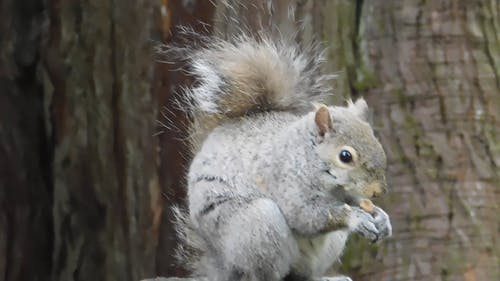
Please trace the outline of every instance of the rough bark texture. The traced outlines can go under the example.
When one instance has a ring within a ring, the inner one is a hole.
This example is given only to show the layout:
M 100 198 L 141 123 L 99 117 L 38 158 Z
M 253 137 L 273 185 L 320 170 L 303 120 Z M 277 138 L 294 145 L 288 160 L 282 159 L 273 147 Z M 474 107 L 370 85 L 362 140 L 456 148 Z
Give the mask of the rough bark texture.
M 499 122 L 500 118 L 500 42 L 499 1 L 407 1 L 363 1 L 360 10 L 358 34 L 358 74 L 354 83 L 360 85 L 355 89 L 365 94 L 374 109 L 375 123 L 387 152 L 389 161 L 389 177 L 393 192 L 385 201 L 386 208 L 390 210 L 395 227 L 395 237 L 375 255 L 380 262 L 374 262 L 367 252 L 361 259 L 351 261 L 352 265 L 359 265 L 361 280 L 500 280 L 498 233 L 499 229 L 498 211 L 500 174 Z M 374 77 L 373 81 L 362 82 L 368 77 Z
M 207 1 L 58 1 L 6 1 L 0 3 L 0 129 L 0 280 L 137 280 L 161 273 L 172 274 L 174 270 L 172 257 L 175 242 L 169 210 L 171 202 L 181 202 L 184 192 L 180 184 L 182 176 L 182 146 L 174 133 L 157 134 L 163 130 L 156 123 L 165 104 L 170 106 L 175 87 L 188 81 L 182 74 L 172 74 L 173 67 L 156 64 L 153 49 L 158 42 L 176 40 L 175 27 L 180 24 L 192 25 L 198 30 L 202 29 L 201 19 L 209 23 L 214 9 Z M 182 119 L 182 115 L 174 114 L 170 118 Z
M 53 279 L 58 280 L 136 280 L 153 269 L 159 230 L 159 221 L 155 216 L 162 208 L 156 153 L 158 141 L 154 138 L 157 100 L 152 93 L 153 68 L 150 42 L 154 26 L 155 14 L 159 9 L 159 5 L 150 1 L 120 1 L 120 5 L 111 1 L 52 1 L 48 3 L 49 27 L 47 31 L 44 61 L 45 70 L 44 77 L 46 101 L 49 106 L 47 119 L 52 121 L 51 130 L 54 146 L 53 172 L 54 180 L 54 199 L 53 208 L 54 228 Z
M 51 213 L 52 191 L 52 177 L 50 168 L 51 146 L 47 141 L 43 119 L 43 92 L 41 83 L 37 77 L 37 68 L 40 55 L 40 26 L 43 20 L 42 13 L 43 8 L 42 1 L 25 1 L 5 0 L 0 2 L 0 280 L 48 280 L 50 276 L 52 240 L 52 222 Z

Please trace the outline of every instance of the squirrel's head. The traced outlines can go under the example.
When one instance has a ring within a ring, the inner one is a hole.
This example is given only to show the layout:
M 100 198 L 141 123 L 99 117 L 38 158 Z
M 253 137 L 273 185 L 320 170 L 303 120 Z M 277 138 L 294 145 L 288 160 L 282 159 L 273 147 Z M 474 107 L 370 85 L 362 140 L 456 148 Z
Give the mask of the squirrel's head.
M 329 189 L 343 188 L 349 195 L 370 198 L 379 196 L 387 191 L 385 178 L 386 162 L 386 156 L 380 143 L 375 136 L 371 127 L 367 120 L 368 110 L 366 102 L 362 99 L 358 99 L 355 103 L 349 102 L 347 107 L 328 107 L 324 105 L 317 105 L 314 116 L 315 129 L 317 140 L 316 152 L 324 164 L 324 169 L 321 173 L 320 179 L 325 187 Z

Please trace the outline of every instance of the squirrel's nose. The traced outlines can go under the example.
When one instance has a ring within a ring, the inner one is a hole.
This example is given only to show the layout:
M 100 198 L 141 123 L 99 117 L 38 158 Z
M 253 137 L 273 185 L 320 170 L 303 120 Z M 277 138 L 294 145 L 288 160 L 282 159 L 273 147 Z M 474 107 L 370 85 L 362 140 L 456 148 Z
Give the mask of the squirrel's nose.
M 372 197 L 379 197 L 386 194 L 388 191 L 387 187 L 384 184 L 379 190 L 378 192 L 374 192 L 374 196 Z
M 387 189 L 385 185 L 386 184 L 381 184 L 380 182 L 376 181 L 373 182 L 367 185 L 366 189 L 367 193 L 366 195 L 373 198 L 378 197 L 386 193 L 387 193 Z

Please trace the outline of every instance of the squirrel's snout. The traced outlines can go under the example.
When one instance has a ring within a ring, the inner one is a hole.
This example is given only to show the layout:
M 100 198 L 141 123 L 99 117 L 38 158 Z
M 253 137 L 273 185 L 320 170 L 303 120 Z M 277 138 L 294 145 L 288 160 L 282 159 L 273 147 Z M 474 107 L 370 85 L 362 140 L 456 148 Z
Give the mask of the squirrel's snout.
M 384 186 L 386 185 L 376 181 L 368 184 L 365 189 L 365 196 L 369 198 L 375 198 L 384 195 L 386 192 L 387 194 L 387 188 Z

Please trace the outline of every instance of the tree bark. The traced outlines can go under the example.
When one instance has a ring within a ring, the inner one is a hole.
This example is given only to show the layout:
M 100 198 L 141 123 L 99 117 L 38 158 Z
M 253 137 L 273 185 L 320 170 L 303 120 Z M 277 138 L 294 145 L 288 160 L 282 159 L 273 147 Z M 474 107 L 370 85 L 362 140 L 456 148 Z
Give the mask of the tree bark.
M 44 68 L 43 77 L 46 99 L 50 109 L 47 119 L 51 121 L 51 133 L 54 146 L 53 165 L 53 197 L 54 241 L 52 274 L 54 280 L 136 280 L 154 269 L 155 249 L 158 243 L 159 223 L 155 216 L 162 209 L 156 152 L 159 141 L 153 137 L 155 130 L 154 123 L 158 106 L 157 99 L 152 93 L 153 67 L 150 43 L 159 5 L 151 2 L 123 1 L 118 5 L 112 1 L 49 1 L 48 8 L 49 25 L 43 60 Z
M 497 243 L 499 222 L 496 218 L 499 209 L 500 151 L 498 144 L 500 105 L 499 86 L 500 54 L 498 4 L 494 1 L 306 1 L 303 17 L 311 19 L 312 33 L 321 37 L 329 48 L 329 68 L 340 72 L 337 90 L 341 95 L 364 96 L 373 110 L 373 123 L 388 155 L 388 179 L 392 192 L 380 204 L 389 212 L 395 227 L 393 239 L 378 246 L 371 246 L 357 239 L 352 240 L 343 260 L 342 270 L 357 280 L 496 280 L 500 278 L 499 264 L 500 250 Z
M 389 177 L 393 192 L 384 202 L 390 212 L 395 226 L 395 237 L 378 252 L 379 262 L 370 261 L 366 254 L 360 261 L 362 280 L 376 279 L 381 280 L 500 280 L 498 235 L 499 223 L 497 216 L 499 210 L 500 152 L 499 146 L 500 88 L 499 73 L 500 69 L 499 8 L 498 1 L 364 1 L 361 10 L 359 29 L 359 57 L 357 83 L 365 77 L 375 77 L 373 86 L 361 89 L 374 109 L 375 123 L 388 155 Z
M 155 123 L 162 118 L 160 112 L 164 103 L 171 103 L 174 86 L 182 82 L 183 76 L 172 74 L 171 69 L 155 64 L 153 50 L 156 44 L 174 39 L 176 24 L 193 24 L 212 12 L 206 5 L 191 1 L 181 4 L 177 1 L 51 1 L 48 6 L 50 27 L 48 31 L 44 57 L 46 94 L 51 107 L 50 116 L 54 146 L 53 172 L 54 176 L 54 262 L 52 271 L 55 280 L 137 280 L 160 273 L 172 273 L 174 237 L 169 206 L 174 201 L 178 202 L 184 193 L 180 184 L 183 160 L 180 155 L 181 142 L 172 140 L 175 134 L 169 133 L 158 136 L 162 129 Z M 182 116 L 173 115 L 174 123 L 180 123 Z M 196 23 L 198 30 L 203 26 Z
M 175 242 L 169 207 L 175 202 L 181 203 L 184 196 L 182 185 L 182 143 L 174 132 L 159 134 L 162 130 L 155 122 L 164 118 L 159 113 L 166 103 L 171 108 L 175 87 L 190 81 L 182 74 L 173 74 L 174 68 L 155 63 L 154 46 L 160 42 L 176 40 L 176 27 L 181 24 L 194 26 L 197 31 L 207 28 L 202 22 L 211 23 L 213 8 L 208 1 L 16 1 L 0 1 L 0 84 L 3 90 L 0 102 L 0 280 L 136 280 L 162 273 L 170 274 L 176 270 L 173 259 Z M 181 122 L 183 117 L 175 111 L 173 122 Z
M 52 189 L 52 178 L 50 164 L 52 148 L 48 141 L 45 124 L 43 120 L 44 105 L 42 84 L 37 77 L 37 68 L 40 55 L 40 26 L 43 20 L 42 14 L 43 8 L 42 1 L 23 1 L 5 0 L 0 2 L 0 170 L 0 280 L 49 280 L 50 276 L 53 223 L 51 215 Z

